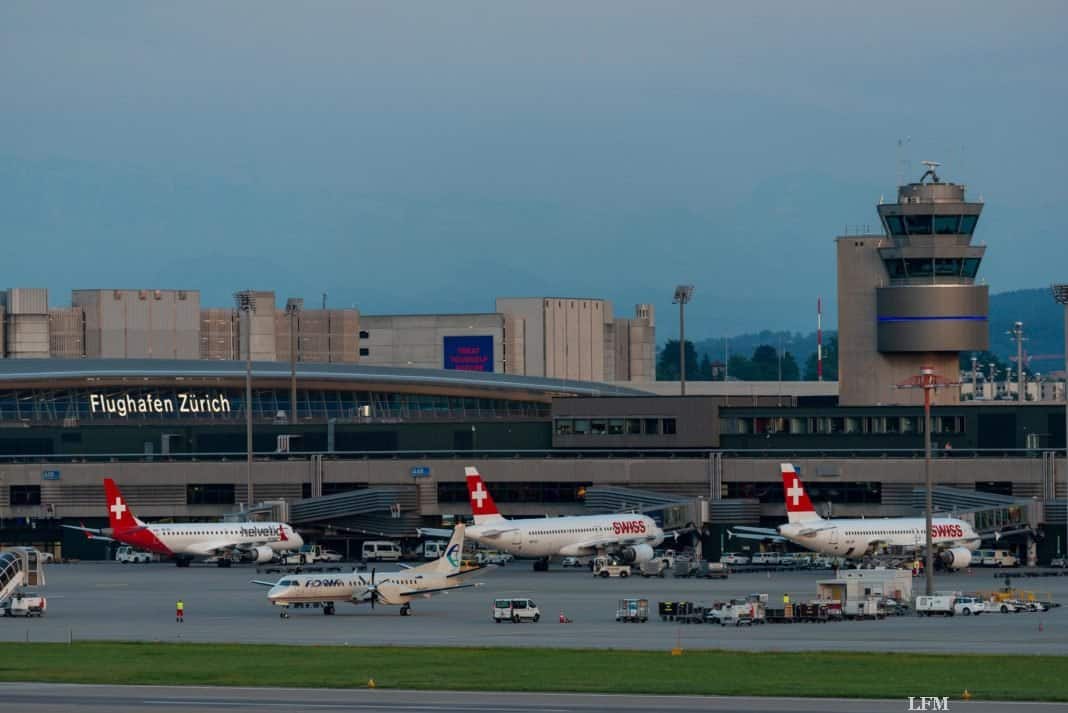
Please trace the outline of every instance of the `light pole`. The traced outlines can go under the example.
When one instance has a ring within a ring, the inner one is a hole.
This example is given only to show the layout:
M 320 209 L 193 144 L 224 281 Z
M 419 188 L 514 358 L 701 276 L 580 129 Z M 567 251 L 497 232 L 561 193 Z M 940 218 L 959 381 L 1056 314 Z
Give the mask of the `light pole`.
M 252 372 L 251 345 L 251 327 L 252 315 L 256 307 L 256 300 L 255 295 L 250 289 L 234 295 L 237 307 L 243 318 L 241 329 L 245 336 L 246 366 L 245 393 L 246 433 L 247 459 L 247 507 L 250 511 L 254 500 L 252 472 L 253 462 L 252 390 L 251 386 Z
M 678 285 L 674 290 L 673 304 L 678 304 L 680 312 L 680 330 L 679 351 L 680 373 L 680 389 L 681 395 L 685 396 L 686 390 L 685 351 L 685 332 L 684 309 L 686 304 L 691 300 L 694 290 L 694 285 Z
M 896 388 L 922 388 L 924 392 L 924 414 L 925 418 L 924 435 L 925 460 L 924 464 L 925 488 L 925 593 L 930 596 L 933 592 L 933 554 L 932 531 L 933 507 L 933 482 L 931 468 L 931 409 L 932 395 L 936 390 L 954 384 L 939 377 L 931 366 L 923 366 L 920 374 L 911 378 Z
M 971 372 L 973 389 L 972 400 L 976 400 L 978 398 L 977 379 L 977 364 L 978 358 L 976 354 L 972 354 L 971 358 L 972 374 Z
M 303 298 L 288 298 L 286 306 L 286 312 L 289 319 L 290 343 L 290 410 L 292 422 L 296 423 L 298 419 L 298 411 L 296 367 L 298 347 L 298 342 L 296 324 L 300 313 L 303 307 Z
M 1017 372 L 1018 376 L 1017 383 L 1018 388 L 1017 401 L 1022 402 L 1025 400 L 1024 395 L 1024 367 L 1022 359 L 1022 344 L 1024 339 L 1023 322 L 1015 321 L 1012 330 L 1006 333 L 1015 339 L 1017 347 Z M 1007 389 L 1009 385 L 1009 380 L 1007 380 Z
M 1064 306 L 1065 370 L 1065 383 L 1064 388 L 1065 410 L 1065 469 L 1066 491 L 1066 538 L 1063 553 L 1068 554 L 1068 284 L 1057 284 L 1052 286 L 1052 292 L 1056 301 Z M 1056 493 L 1054 487 L 1054 498 Z

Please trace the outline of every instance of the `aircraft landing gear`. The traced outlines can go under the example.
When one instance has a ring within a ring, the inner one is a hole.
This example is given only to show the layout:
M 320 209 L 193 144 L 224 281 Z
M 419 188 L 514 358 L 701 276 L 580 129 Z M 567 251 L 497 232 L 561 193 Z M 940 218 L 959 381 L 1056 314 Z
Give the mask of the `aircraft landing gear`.
M 285 619 L 289 619 L 288 608 L 283 608 L 281 612 L 280 613 L 280 618 Z
M 217 561 L 217 566 L 221 568 L 229 568 L 233 562 L 227 557 L 220 557 Z
M 549 558 L 542 558 L 534 561 L 533 566 L 533 571 L 540 572 L 548 571 L 549 567 Z
M 335 608 L 333 602 L 329 602 L 323 605 L 323 611 L 324 615 L 335 615 Z
M 189 567 L 191 560 L 188 558 L 178 558 L 174 561 L 177 567 Z
M 400 609 L 400 616 L 410 616 L 410 604 L 403 604 Z

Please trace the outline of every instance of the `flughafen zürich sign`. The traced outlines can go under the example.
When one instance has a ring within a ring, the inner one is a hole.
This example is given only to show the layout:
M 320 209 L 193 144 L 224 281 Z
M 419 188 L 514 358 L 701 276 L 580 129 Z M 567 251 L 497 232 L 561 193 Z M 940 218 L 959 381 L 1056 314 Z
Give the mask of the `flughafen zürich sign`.
M 223 394 L 203 394 L 180 392 L 173 395 L 157 395 L 149 393 L 109 395 L 93 393 L 89 397 L 90 413 L 126 417 L 131 415 L 200 414 L 223 414 L 232 412 L 231 401 Z

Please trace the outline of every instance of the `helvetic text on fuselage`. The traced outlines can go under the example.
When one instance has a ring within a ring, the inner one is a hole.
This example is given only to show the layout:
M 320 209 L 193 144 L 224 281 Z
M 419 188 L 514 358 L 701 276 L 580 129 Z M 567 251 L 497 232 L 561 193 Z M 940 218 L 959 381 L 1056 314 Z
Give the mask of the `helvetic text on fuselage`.
M 183 414 L 211 414 L 230 413 L 232 409 L 229 399 L 221 394 L 212 395 L 182 392 L 173 396 L 158 396 L 151 393 L 137 396 L 129 394 L 118 396 L 110 396 L 94 393 L 89 396 L 91 414 L 113 414 L 123 417 L 134 414 L 159 415 L 176 413 Z

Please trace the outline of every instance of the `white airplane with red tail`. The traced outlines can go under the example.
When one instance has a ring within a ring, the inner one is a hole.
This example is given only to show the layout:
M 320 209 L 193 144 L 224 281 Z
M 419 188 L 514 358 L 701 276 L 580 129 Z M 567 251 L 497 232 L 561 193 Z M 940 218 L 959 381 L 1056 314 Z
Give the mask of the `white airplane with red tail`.
M 224 567 L 234 562 L 247 561 L 261 563 L 271 561 L 278 552 L 298 549 L 304 544 L 301 536 L 288 524 L 276 522 L 200 522 L 148 524 L 135 517 L 112 478 L 105 478 L 104 483 L 110 528 L 94 529 L 83 526 L 64 525 L 64 527 L 81 531 L 90 539 L 113 540 L 175 560 L 178 567 L 187 566 L 193 559 L 216 558 L 218 565 Z
M 925 517 L 824 519 L 817 514 L 793 464 L 783 463 L 781 467 L 788 522 L 774 530 L 736 525 L 730 533 L 732 537 L 770 541 L 789 541 L 811 550 L 828 555 L 859 559 L 887 548 L 900 548 L 906 551 L 922 550 L 925 546 L 926 534 Z M 932 544 L 945 566 L 954 569 L 967 568 L 982 539 L 968 522 L 957 518 L 935 517 L 932 521 Z
M 551 557 L 613 555 L 627 563 L 640 563 L 654 558 L 653 548 L 663 542 L 665 533 L 650 516 L 638 514 L 618 514 L 515 519 L 506 519 L 500 514 L 476 467 L 466 467 L 465 472 L 474 522 L 466 531 L 467 537 L 482 544 L 518 557 L 539 559 L 534 569 L 544 569 Z M 421 533 L 443 537 L 449 531 L 423 528 Z

